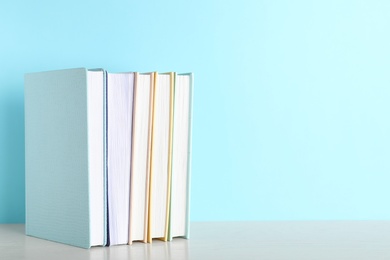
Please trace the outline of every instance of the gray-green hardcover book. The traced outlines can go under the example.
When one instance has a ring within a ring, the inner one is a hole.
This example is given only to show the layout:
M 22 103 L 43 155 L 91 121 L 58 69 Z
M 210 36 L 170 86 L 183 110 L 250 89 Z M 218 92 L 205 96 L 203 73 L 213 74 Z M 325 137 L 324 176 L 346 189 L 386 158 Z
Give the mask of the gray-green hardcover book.
M 85 248 L 93 246 L 106 245 L 106 195 L 105 178 L 106 174 L 105 157 L 105 78 L 103 70 L 88 70 L 83 68 L 25 74 L 25 137 L 26 183 L 26 234 L 33 236 Z

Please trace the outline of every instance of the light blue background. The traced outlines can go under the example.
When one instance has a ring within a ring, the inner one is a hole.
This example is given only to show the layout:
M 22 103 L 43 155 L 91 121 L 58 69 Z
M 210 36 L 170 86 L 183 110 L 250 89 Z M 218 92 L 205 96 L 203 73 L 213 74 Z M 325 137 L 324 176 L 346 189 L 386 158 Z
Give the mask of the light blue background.
M 331 219 L 390 219 L 390 72 L 390 2 L 385 0 L 262 1 L 258 0 L 228 1 L 182 1 L 176 0 L 154 1 L 26 1 L 2 1 L 0 14 L 0 222 L 24 222 L 24 135 L 23 74 L 27 72 L 78 67 L 103 67 L 110 71 L 191 71 L 195 73 L 195 90 L 191 220 L 308 220 Z

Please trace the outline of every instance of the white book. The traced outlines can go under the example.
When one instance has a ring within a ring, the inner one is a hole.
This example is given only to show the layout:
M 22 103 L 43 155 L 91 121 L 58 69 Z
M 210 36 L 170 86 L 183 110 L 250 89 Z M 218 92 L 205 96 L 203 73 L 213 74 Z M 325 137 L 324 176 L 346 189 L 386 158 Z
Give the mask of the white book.
M 148 214 L 149 187 L 151 147 L 152 127 L 153 97 L 154 73 L 135 73 L 134 97 L 133 120 L 133 134 L 132 151 L 131 174 L 130 203 L 129 245 L 134 241 L 147 241 Z
M 107 73 L 107 168 L 108 166 L 107 174 L 108 226 L 109 241 L 109 245 L 127 244 L 129 236 L 129 207 L 130 185 L 131 149 L 133 97 L 134 73 Z
M 174 237 L 189 237 L 189 198 L 190 184 L 191 154 L 191 135 L 192 111 L 193 75 L 190 73 L 186 74 L 177 74 L 175 81 L 174 108 L 173 131 L 172 167 L 171 202 L 169 241 Z
M 155 82 L 154 94 L 153 115 L 152 145 L 151 150 L 152 154 L 151 163 L 151 168 L 149 210 L 149 219 L 148 242 L 151 242 L 153 238 L 159 238 L 165 241 L 169 240 L 168 239 L 169 213 L 170 197 L 171 153 L 172 147 L 172 127 L 173 107 L 174 73 L 166 73 L 164 74 L 157 74 Z

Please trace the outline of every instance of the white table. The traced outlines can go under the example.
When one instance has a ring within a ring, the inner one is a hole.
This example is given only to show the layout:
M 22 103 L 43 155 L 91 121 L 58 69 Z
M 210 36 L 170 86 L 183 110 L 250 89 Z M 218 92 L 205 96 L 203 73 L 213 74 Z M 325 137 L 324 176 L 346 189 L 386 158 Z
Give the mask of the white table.
M 366 259 L 373 260 L 390 259 L 390 221 L 274 221 L 270 222 L 192 222 L 191 227 L 191 240 L 175 239 L 170 242 L 155 241 L 151 244 L 135 243 L 131 246 L 96 247 L 88 250 L 30 237 L 24 235 L 24 224 L 0 224 L 0 260 L 17 259 L 35 259 L 39 260 L 50 259 L 60 260 L 91 259 L 97 260 L 102 259 L 198 259 L 202 260 L 213 259 L 259 259 L 264 260 L 273 259 L 306 260 L 324 259 L 337 260 L 349 259 L 353 260 Z

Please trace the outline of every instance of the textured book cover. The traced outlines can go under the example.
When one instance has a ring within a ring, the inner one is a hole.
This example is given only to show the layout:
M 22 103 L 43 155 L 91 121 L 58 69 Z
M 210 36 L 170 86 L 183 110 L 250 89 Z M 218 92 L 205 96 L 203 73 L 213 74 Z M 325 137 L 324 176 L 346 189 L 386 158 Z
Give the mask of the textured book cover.
M 88 74 L 85 68 L 73 69 L 25 74 L 25 143 L 26 177 L 26 234 L 45 239 L 85 248 L 91 247 L 92 243 L 91 238 L 90 189 L 89 185 L 90 176 L 88 126 L 88 105 L 87 98 Z

